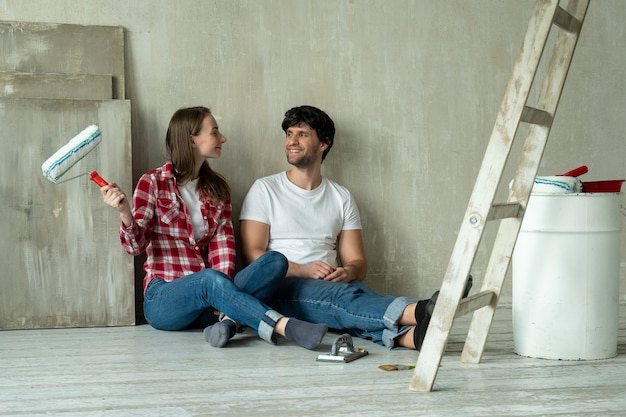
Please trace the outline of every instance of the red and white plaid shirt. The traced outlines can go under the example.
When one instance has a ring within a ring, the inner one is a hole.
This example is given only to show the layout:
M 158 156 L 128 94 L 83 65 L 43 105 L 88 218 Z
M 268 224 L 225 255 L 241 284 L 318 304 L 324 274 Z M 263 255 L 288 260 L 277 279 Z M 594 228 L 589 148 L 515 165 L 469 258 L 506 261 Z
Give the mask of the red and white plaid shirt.
M 232 206 L 230 201 L 215 203 L 201 196 L 201 212 L 205 222 L 205 232 L 199 240 L 194 239 L 191 217 L 179 191 L 174 174 L 172 162 L 168 161 L 165 165 L 143 175 L 138 182 L 133 198 L 133 224 L 128 229 L 121 223 L 120 232 L 120 239 L 125 251 L 134 256 L 146 251 L 147 257 L 144 267 L 146 274 L 143 285 L 144 291 L 150 281 L 156 277 L 169 281 L 200 271 L 208 267 L 224 273 L 232 279 L 235 267 L 235 242 L 232 221 Z

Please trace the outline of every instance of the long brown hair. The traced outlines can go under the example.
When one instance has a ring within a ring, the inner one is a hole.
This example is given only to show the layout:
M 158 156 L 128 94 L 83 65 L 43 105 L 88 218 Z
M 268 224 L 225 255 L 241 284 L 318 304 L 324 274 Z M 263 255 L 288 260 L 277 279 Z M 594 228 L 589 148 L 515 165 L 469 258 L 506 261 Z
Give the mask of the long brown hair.
M 196 106 L 197 107 L 182 108 L 176 111 L 171 118 L 166 135 L 166 147 L 175 170 L 175 176 L 178 182 L 185 183 L 193 179 L 195 175 L 195 163 L 194 154 L 191 144 L 190 135 L 199 135 L 204 119 L 212 113 L 208 107 Z M 229 199 L 231 190 L 226 180 L 222 175 L 211 169 L 206 159 L 200 168 L 198 184 L 199 194 L 214 201 L 225 201 Z

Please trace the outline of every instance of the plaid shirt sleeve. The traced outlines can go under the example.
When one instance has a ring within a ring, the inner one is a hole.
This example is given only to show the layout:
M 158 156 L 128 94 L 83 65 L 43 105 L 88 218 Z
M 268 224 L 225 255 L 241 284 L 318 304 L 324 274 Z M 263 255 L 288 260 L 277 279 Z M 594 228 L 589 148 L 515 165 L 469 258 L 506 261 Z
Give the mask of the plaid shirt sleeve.
M 218 203 L 216 207 L 212 210 L 211 224 L 215 226 L 215 230 L 208 246 L 208 259 L 209 267 L 222 272 L 232 278 L 234 277 L 235 265 L 235 246 L 234 231 L 232 223 L 232 205 L 230 200 L 223 203 Z
M 155 220 L 154 211 L 156 202 L 154 188 L 152 183 L 146 173 L 139 181 L 133 196 L 133 223 L 130 228 L 125 228 L 122 224 L 120 228 L 120 238 L 123 248 L 131 255 L 138 255 L 145 251 L 151 239 L 151 230 L 153 229 Z

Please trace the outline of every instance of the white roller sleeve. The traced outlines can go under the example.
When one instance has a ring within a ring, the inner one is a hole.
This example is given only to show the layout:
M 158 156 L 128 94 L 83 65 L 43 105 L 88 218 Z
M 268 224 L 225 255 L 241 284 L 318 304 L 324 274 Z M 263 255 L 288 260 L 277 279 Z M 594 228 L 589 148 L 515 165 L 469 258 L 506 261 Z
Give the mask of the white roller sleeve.
M 100 143 L 102 137 L 101 132 L 97 125 L 90 125 L 74 137 L 65 145 L 56 152 L 42 164 L 42 171 L 45 178 L 55 183 L 75 164 L 83 158 Z
M 577 177 L 563 176 L 539 176 L 535 178 L 531 194 L 555 194 L 578 193 L 582 192 L 582 182 Z M 509 190 L 512 189 L 514 180 L 511 180 L 509 184 Z
M 564 176 L 539 176 L 535 178 L 532 194 L 549 193 L 576 193 L 581 192 L 582 188 L 581 181 L 576 177 Z

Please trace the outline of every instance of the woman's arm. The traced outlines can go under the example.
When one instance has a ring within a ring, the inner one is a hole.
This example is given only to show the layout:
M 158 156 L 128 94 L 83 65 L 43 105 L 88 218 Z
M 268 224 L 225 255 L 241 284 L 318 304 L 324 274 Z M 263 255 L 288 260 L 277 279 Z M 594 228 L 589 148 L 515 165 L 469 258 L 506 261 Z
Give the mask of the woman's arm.
M 213 206 L 214 213 L 209 214 L 214 216 L 215 230 L 209 243 L 208 253 L 209 267 L 225 274 L 232 279 L 234 276 L 235 268 L 236 250 L 233 225 L 232 224 L 232 206 L 230 200 L 222 204 L 217 204 Z

